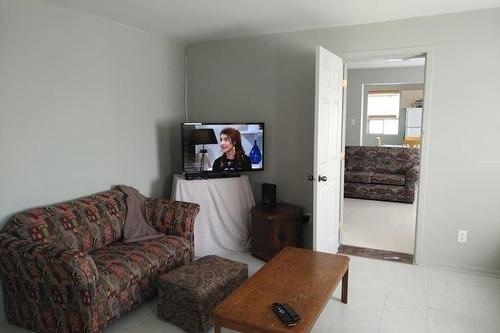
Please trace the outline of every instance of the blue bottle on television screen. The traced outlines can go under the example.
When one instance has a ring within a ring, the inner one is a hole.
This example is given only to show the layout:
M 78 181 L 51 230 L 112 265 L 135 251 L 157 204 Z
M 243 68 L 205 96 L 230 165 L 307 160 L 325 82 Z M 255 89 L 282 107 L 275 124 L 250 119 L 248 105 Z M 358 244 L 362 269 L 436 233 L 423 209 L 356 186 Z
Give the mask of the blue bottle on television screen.
M 254 140 L 254 144 L 250 152 L 249 157 L 252 164 L 256 164 L 260 163 L 262 159 L 262 155 L 260 150 L 257 144 L 257 140 Z

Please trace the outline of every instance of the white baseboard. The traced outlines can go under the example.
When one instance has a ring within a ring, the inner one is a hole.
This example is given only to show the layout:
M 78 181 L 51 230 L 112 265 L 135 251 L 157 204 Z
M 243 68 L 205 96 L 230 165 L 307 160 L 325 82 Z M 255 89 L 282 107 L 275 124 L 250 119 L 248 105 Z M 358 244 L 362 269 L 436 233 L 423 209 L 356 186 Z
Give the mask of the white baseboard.
M 478 275 L 483 276 L 498 278 L 500 278 L 500 270 L 490 270 L 473 266 L 466 266 L 448 265 L 444 265 L 441 263 L 427 261 L 425 262 L 420 262 L 416 264 L 421 265 L 419 266 L 434 268 L 457 272 L 461 273 Z

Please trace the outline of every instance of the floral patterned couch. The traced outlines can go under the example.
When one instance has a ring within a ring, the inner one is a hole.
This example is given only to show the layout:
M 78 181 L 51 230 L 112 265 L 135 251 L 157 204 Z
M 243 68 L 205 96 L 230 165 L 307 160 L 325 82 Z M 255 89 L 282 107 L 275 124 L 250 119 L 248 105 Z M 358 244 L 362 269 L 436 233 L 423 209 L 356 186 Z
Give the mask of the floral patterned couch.
M 194 253 L 193 234 L 193 224 L 200 207 L 196 204 L 156 199 L 148 199 L 145 206 L 148 219 L 155 229 L 166 234 L 163 238 L 133 243 L 122 243 L 124 223 L 126 213 L 125 194 L 116 188 L 79 199 L 45 207 L 31 209 L 17 214 L 8 221 L 0 234 L 0 266 L 7 317 L 10 323 L 38 332 L 77 332 L 96 333 L 120 316 L 156 293 L 158 275 L 192 261 Z
M 416 185 L 419 175 L 419 149 L 398 147 L 362 146 L 345 146 L 345 167 L 344 196 L 348 198 L 355 198 L 398 202 L 413 203 L 415 198 Z

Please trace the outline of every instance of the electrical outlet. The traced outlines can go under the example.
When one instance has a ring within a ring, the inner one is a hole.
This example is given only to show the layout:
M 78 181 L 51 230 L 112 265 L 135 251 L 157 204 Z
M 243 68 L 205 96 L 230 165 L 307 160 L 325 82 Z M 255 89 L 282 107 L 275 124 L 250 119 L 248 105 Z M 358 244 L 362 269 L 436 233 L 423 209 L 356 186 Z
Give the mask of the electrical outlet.
M 457 242 L 462 243 L 467 243 L 467 231 L 465 230 L 459 230 L 458 233 Z

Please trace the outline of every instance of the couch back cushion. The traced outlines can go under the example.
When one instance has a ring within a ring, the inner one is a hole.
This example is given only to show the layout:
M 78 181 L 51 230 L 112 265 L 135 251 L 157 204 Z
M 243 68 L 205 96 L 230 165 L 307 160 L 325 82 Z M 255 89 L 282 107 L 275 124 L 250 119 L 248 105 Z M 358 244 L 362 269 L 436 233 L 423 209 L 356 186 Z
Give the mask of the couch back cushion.
M 52 244 L 61 248 L 84 251 L 86 252 L 103 247 L 122 238 L 126 211 L 125 194 L 118 189 L 114 189 L 78 199 L 48 206 L 30 209 L 14 215 L 6 225 L 4 231 L 16 236 L 21 239 Z
M 414 148 L 396 147 L 374 147 L 377 151 L 377 163 L 375 171 L 376 173 L 385 174 L 394 174 L 405 175 L 408 171 L 411 168 L 419 163 L 419 150 Z
M 396 147 L 364 146 L 345 146 L 345 152 L 346 156 L 345 167 L 347 171 L 373 172 L 383 174 L 394 174 L 405 175 L 408 171 L 411 168 L 419 163 L 419 150 L 414 148 Z
M 345 166 L 346 170 L 350 171 L 363 172 L 375 172 L 377 162 L 376 157 L 376 150 L 368 149 L 373 147 L 355 146 L 345 146 Z

